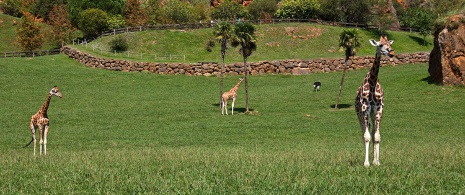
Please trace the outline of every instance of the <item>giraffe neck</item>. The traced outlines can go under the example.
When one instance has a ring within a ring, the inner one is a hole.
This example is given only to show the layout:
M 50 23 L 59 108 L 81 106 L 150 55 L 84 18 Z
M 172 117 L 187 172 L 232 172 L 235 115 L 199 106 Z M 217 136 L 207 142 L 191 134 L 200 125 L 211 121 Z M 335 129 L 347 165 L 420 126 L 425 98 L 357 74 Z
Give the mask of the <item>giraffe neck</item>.
M 242 81 L 242 80 L 238 82 L 230 91 L 231 92 L 232 92 L 236 93 Z
M 43 105 L 41 107 L 39 111 L 39 113 L 44 114 L 46 115 L 47 113 L 48 108 L 50 103 L 51 97 L 53 95 L 49 94 L 48 94 L 47 98 Z
M 378 51 L 375 56 L 374 62 L 372 68 L 370 69 L 369 76 L 369 81 L 371 86 L 374 86 L 378 80 L 378 75 L 380 66 L 381 56 L 381 55 Z

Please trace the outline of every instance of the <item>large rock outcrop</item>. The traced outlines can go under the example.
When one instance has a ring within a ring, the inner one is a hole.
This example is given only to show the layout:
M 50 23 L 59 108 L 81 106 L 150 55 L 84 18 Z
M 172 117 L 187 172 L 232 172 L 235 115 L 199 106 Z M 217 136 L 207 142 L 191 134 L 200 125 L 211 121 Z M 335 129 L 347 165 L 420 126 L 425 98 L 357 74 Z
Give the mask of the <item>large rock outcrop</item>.
M 443 28 L 438 28 L 434 34 L 434 47 L 430 55 L 429 66 L 428 70 L 433 81 L 439 84 L 448 85 L 465 85 L 465 16 L 461 14 L 459 15 L 455 15 L 448 18 Z

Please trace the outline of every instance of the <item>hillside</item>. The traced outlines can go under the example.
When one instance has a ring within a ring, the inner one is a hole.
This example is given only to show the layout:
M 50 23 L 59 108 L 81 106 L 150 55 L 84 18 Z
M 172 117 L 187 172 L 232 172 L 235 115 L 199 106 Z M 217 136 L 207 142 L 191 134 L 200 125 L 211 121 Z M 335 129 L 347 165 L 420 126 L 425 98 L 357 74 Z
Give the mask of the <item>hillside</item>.
M 117 54 L 110 52 L 110 48 L 109 43 L 115 36 L 109 36 L 98 39 L 91 42 L 87 45 L 75 46 L 78 49 L 91 53 L 96 56 L 111 58 L 121 58 L 130 59 L 138 61 L 167 61 L 163 56 L 177 55 L 182 56 L 176 61 L 183 61 L 185 55 L 185 62 L 192 62 L 210 61 L 221 62 L 220 47 L 217 43 L 212 52 L 208 52 L 205 45 L 208 39 L 213 37 L 212 34 L 213 29 L 209 28 L 208 29 L 184 30 L 171 30 L 145 31 L 133 33 L 126 33 L 118 36 L 124 36 L 128 40 L 129 46 L 128 52 Z M 325 26 L 316 24 L 304 23 L 285 23 L 281 24 L 274 24 L 256 25 L 256 32 L 258 48 L 249 58 L 250 61 L 293 59 L 332 58 L 336 58 L 343 57 L 343 52 L 339 52 L 338 44 L 339 34 L 343 31 L 343 27 Z M 393 46 L 397 53 L 410 53 L 422 51 L 432 51 L 432 36 L 427 37 L 427 46 L 422 45 L 422 37 L 416 33 L 389 31 L 389 38 L 395 41 Z M 378 39 L 379 37 L 376 32 L 359 29 L 362 45 L 357 54 L 358 55 L 372 55 L 374 50 L 368 42 L 369 39 Z M 229 48 L 226 53 L 226 62 L 242 62 L 242 58 L 239 53 L 237 48 Z
M 128 40 L 129 46 L 128 52 L 116 54 L 110 51 L 109 42 L 116 36 L 108 36 L 93 41 L 86 45 L 75 45 L 74 47 L 97 56 L 109 58 L 122 58 L 139 61 L 170 61 L 168 56 L 175 56 L 171 61 L 202 62 L 221 62 L 219 43 L 209 53 L 206 49 L 207 40 L 213 38 L 212 28 L 206 29 L 184 30 L 168 30 L 146 31 L 116 35 L 123 36 Z M 256 25 L 257 49 L 247 60 L 252 61 L 295 59 L 334 58 L 343 57 L 343 52 L 339 52 L 338 43 L 339 34 L 343 31 L 343 27 L 327 26 L 309 23 L 282 23 L 280 24 L 272 24 Z M 432 50 L 433 36 L 427 36 L 427 46 L 422 45 L 422 37 L 416 33 L 389 31 L 389 38 L 395 41 L 393 46 L 397 53 L 409 53 Z M 0 41 L 4 44 L 0 44 L 0 52 L 20 51 L 20 49 L 14 46 L 16 26 L 11 25 L 13 18 L 0 13 Z M 360 29 L 360 34 L 362 45 L 356 55 L 373 55 L 373 49 L 368 40 L 378 38 L 377 32 Z M 242 62 L 242 58 L 239 53 L 237 48 L 229 48 L 226 53 L 226 62 Z M 46 41 L 40 50 L 46 50 L 52 48 Z M 46 25 L 42 31 L 46 32 Z

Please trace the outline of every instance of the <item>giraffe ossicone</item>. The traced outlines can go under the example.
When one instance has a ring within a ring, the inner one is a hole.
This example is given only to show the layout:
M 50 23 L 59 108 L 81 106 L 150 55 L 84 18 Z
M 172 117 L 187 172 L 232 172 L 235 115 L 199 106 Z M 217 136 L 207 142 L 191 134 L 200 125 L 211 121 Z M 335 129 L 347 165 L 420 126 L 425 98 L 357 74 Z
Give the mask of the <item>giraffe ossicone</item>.
M 57 86 L 54 86 L 50 91 L 47 96 L 46 100 L 36 114 L 32 115 L 30 122 L 30 128 L 32 136 L 32 138 L 30 142 L 23 147 L 25 147 L 29 146 L 33 141 L 34 143 L 34 157 L 36 153 L 36 141 L 35 134 L 37 128 L 39 132 L 39 134 L 40 156 L 42 153 L 42 151 L 45 156 L 46 154 L 47 136 L 49 128 L 49 121 L 47 113 L 50 102 L 52 96 L 56 96 L 61 98 L 63 97 Z
M 381 137 L 379 129 L 384 107 L 384 92 L 379 82 L 378 77 L 381 59 L 382 55 L 392 57 L 394 56 L 394 50 L 390 47 L 393 41 L 387 39 L 387 36 L 381 36 L 379 42 L 372 39 L 369 42 L 377 48 L 373 65 L 367 74 L 361 86 L 358 88 L 355 100 L 355 110 L 356 110 L 362 132 L 365 145 L 365 159 L 364 164 L 366 167 L 370 167 L 369 158 L 369 153 L 370 141 L 373 141 L 373 151 L 374 153 L 373 164 L 380 166 L 379 157 L 379 146 Z M 371 123 L 372 130 L 370 133 L 370 124 Z
M 237 95 L 237 91 L 243 80 L 243 78 L 239 78 L 240 81 L 231 89 L 228 91 L 223 93 L 222 96 L 221 105 L 222 115 L 224 115 L 224 111 L 225 111 L 227 116 L 228 114 L 227 107 L 227 103 L 230 98 L 232 101 L 232 105 L 231 112 L 233 116 L 234 106 L 234 105 Z

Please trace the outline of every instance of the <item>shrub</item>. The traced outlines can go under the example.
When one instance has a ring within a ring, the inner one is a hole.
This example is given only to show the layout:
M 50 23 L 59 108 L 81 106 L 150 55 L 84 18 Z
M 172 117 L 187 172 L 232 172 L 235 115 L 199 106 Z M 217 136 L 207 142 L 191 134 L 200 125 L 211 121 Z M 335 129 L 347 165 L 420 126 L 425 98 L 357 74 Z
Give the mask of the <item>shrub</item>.
M 125 37 L 121 35 L 119 35 L 117 36 L 109 42 L 110 47 L 112 51 L 121 52 L 127 51 L 128 47 L 129 46 Z
M 79 28 L 87 37 L 91 37 L 96 36 L 103 32 L 104 31 L 108 30 L 108 16 L 106 12 L 100 9 L 91 8 L 86 10 L 82 12 L 81 13 L 79 20 Z

